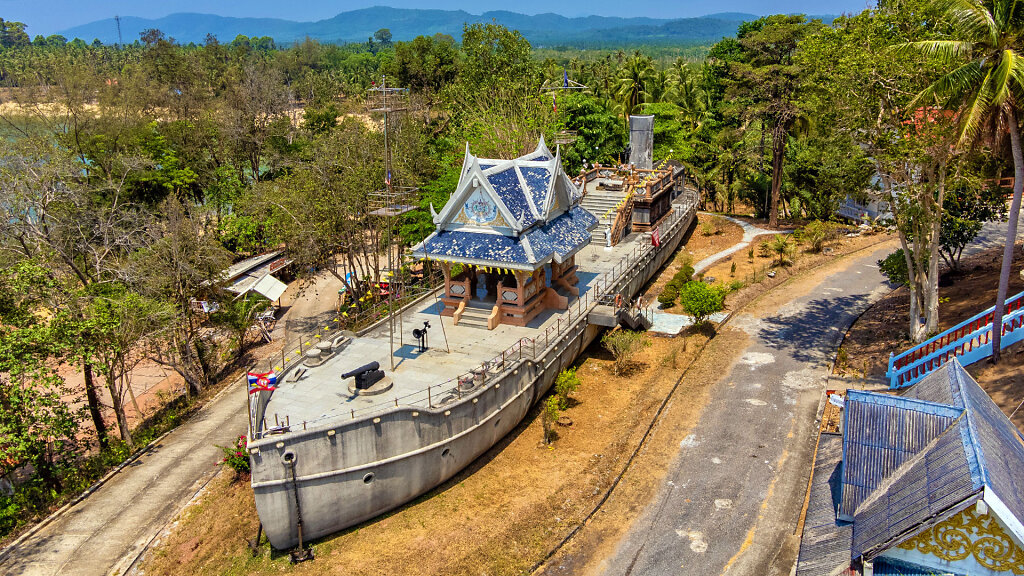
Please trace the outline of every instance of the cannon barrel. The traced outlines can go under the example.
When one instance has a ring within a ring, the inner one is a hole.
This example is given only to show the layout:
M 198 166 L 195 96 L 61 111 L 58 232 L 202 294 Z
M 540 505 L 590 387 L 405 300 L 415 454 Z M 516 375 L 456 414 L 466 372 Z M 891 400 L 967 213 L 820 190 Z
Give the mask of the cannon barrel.
M 379 369 L 379 363 L 375 361 L 362 366 L 342 375 L 343 379 L 357 376 L 361 374 Z

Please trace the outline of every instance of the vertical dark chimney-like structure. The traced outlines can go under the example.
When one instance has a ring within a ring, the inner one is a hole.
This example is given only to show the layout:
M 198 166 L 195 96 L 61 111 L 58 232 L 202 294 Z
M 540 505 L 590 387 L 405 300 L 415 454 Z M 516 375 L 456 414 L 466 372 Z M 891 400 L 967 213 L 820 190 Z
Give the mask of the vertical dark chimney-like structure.
M 630 134 L 630 153 L 629 162 L 635 169 L 653 169 L 653 131 L 654 115 L 645 116 L 629 116 Z

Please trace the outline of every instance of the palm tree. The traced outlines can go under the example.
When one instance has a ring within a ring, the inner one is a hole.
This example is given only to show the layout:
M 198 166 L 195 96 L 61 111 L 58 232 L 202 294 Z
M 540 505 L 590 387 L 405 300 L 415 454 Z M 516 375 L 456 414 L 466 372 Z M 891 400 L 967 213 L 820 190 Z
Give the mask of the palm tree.
M 646 101 L 648 96 L 647 87 L 654 73 L 653 66 L 650 59 L 636 52 L 624 63 L 618 79 L 616 94 L 620 108 L 628 126 L 628 118 L 640 105 Z
M 1015 174 L 1008 229 L 993 320 L 993 362 L 998 362 L 1000 356 L 1002 320 L 1009 280 L 1024 182 L 1024 164 L 1018 120 L 1018 99 L 1024 96 L 1024 53 L 1019 53 L 1018 47 L 1024 38 L 1024 5 L 1012 0 L 935 0 L 933 6 L 942 12 L 952 27 L 951 39 L 913 42 L 902 46 L 959 66 L 930 85 L 915 98 L 910 107 L 933 98 L 946 101 L 946 106 L 959 111 L 959 131 L 958 146 L 966 147 L 984 135 L 997 136 L 1009 132 Z

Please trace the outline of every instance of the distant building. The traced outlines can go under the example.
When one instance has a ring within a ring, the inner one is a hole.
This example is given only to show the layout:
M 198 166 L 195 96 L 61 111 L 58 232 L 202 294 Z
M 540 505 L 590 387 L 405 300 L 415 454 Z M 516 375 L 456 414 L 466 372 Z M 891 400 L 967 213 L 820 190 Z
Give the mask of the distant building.
M 900 391 L 897 395 L 849 390 L 842 411 L 842 435 L 823 432 L 820 436 L 796 572 L 797 576 L 928 574 L 967 575 L 1024 574 L 1024 440 L 1018 430 L 955 359 L 913 386 Z

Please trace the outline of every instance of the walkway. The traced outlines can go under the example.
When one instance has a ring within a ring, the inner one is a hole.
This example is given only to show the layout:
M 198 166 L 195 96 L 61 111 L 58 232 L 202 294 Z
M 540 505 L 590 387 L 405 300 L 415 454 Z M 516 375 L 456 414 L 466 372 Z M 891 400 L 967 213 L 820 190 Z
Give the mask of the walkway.
M 175 430 L 91 495 L 18 546 L 0 561 L 0 574 L 33 576 L 76 575 L 90 576 L 123 573 L 158 533 L 173 514 L 186 504 L 217 472 L 221 452 L 214 444 L 228 444 L 246 431 L 245 389 L 237 382 L 224 391 L 187 422 Z
M 726 216 L 718 215 L 740 226 L 743 230 L 743 236 L 740 242 L 729 248 L 707 257 L 696 263 L 694 266 L 694 272 L 700 272 L 708 268 L 717 261 L 722 259 L 747 247 L 752 242 L 755 237 L 762 235 L 771 234 L 790 233 L 790 231 L 776 231 L 760 228 L 746 221 Z M 710 213 L 702 212 L 698 212 L 698 214 L 708 215 Z

